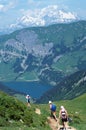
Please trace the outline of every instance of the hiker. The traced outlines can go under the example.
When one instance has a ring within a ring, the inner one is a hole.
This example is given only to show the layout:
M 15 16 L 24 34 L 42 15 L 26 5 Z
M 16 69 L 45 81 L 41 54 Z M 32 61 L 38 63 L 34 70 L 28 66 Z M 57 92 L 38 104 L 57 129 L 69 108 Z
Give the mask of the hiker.
M 27 106 L 30 107 L 30 96 L 28 95 L 26 96 L 27 102 Z
M 68 115 L 67 110 L 63 107 L 65 106 L 61 106 L 60 109 L 59 116 L 59 120 L 60 118 L 63 126 L 63 130 L 66 130 L 66 123 L 68 119 Z
M 53 117 L 57 122 L 56 111 L 56 105 L 51 102 L 53 101 L 49 101 L 49 105 L 51 112 L 51 117 Z

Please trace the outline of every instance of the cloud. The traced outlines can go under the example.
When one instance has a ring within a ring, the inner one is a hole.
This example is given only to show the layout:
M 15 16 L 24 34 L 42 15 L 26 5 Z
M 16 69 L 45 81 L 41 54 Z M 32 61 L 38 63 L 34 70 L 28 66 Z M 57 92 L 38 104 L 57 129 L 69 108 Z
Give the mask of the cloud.
M 14 8 L 15 7 L 15 3 L 14 2 L 10 2 L 6 7 L 7 10 L 11 8 Z
M 14 1 L 12 2 L 13 1 L 10 2 L 6 4 L 7 3 L 3 4 L 0 4 L 0 12 L 5 12 L 15 7 L 15 2 Z
M 0 4 L 0 11 L 3 11 L 4 7 L 4 5 Z

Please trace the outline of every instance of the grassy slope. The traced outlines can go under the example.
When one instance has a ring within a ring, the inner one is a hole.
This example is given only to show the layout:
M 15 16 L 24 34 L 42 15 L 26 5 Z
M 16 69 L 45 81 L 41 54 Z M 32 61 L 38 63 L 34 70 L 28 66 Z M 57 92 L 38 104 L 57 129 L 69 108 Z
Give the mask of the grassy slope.
M 65 107 L 68 111 L 69 116 L 73 119 L 72 123 L 69 125 L 71 125 L 77 129 L 78 130 L 86 130 L 86 93 L 81 96 L 72 100 L 67 100 L 55 102 L 56 105 L 57 103 L 57 118 L 58 116 L 58 115 L 60 108 L 61 105 L 65 106 Z M 40 107 L 43 113 L 47 115 L 48 117 L 49 115 L 49 111 L 50 113 L 49 108 L 47 105 L 40 105 Z
M 85 113 L 86 109 L 86 94 L 83 95 L 78 98 L 73 99 L 75 100 L 65 101 L 59 102 L 57 103 L 61 105 L 62 103 L 67 109 L 69 114 L 73 119 L 73 124 L 71 124 L 77 128 L 77 130 L 85 130 L 86 128 L 86 124 L 85 126 L 86 120 L 86 111 Z
M 78 67 L 78 62 L 81 61 L 85 61 L 86 59 L 85 55 L 86 57 L 86 52 L 84 49 L 83 51 L 81 50 L 74 52 L 68 54 L 68 53 L 62 56 L 62 58 L 60 58 L 57 62 L 52 65 L 53 69 L 56 70 L 62 70 L 64 73 L 69 74 L 70 74 L 71 71 L 72 73 L 76 71 L 77 69 L 78 71 L 77 65 Z
M 40 129 L 43 130 L 50 130 L 49 126 L 46 123 L 46 116 L 44 115 L 39 116 L 39 115 L 35 113 L 35 107 L 33 104 L 32 107 L 28 109 L 28 106 L 27 108 L 26 103 L 24 103 L 18 100 L 17 99 L 7 95 L 8 94 L 6 94 L 2 92 L 0 92 L 0 130 L 10 130 L 17 129 L 15 130 L 19 129 L 17 130 L 21 129 L 26 130 L 32 130 L 34 128 L 36 130 Z
M 19 116 L 18 112 L 18 110 L 20 114 L 22 118 L 22 120 L 23 118 L 25 122 L 23 125 L 19 120 L 15 120 L 14 123 L 10 124 L 11 125 L 7 124 L 7 126 L 3 127 L 0 125 L 0 126 L 0 130 L 15 130 L 13 129 L 20 130 L 18 129 L 27 130 L 41 130 L 39 129 L 44 130 L 50 130 L 49 126 L 44 123 L 49 115 L 50 115 L 49 105 L 47 104 L 31 104 L 31 110 L 29 109 L 31 111 L 28 111 L 27 107 L 21 102 L 17 101 L 17 100 L 12 98 L 12 102 L 10 98 L 11 97 L 6 96 L 8 95 L 3 95 L 6 97 L 2 98 L 2 96 L 3 96 L 1 92 L 0 95 L 0 107 L 1 105 L 0 109 L 0 123 L 1 125 L 2 118 L 3 120 L 4 121 L 5 121 L 6 118 L 8 119 L 10 118 L 9 114 L 12 114 L 10 113 L 6 113 L 12 111 L 13 114 L 14 112 L 15 117 L 17 118 L 16 112 Z M 86 120 L 86 116 L 85 112 L 86 106 L 86 93 L 81 96 L 72 100 L 66 100 L 62 101 L 54 102 L 57 106 L 57 116 L 58 118 L 58 114 L 60 109 L 61 104 L 62 106 L 63 104 L 68 111 L 69 116 L 73 119 L 72 123 L 69 125 L 71 125 L 77 129 L 78 130 L 85 130 L 86 128 L 86 124 L 85 126 Z M 35 108 L 39 108 L 41 111 L 41 115 L 37 115 L 35 112 Z M 6 107 L 7 104 L 9 104 L 8 106 L 11 106 L 7 108 L 2 107 L 2 100 L 5 102 L 3 103 L 5 106 Z M 5 110 L 5 118 L 3 118 L 1 117 L 3 112 L 2 113 L 1 111 L 4 111 L 4 108 Z M 31 120 L 27 120 L 29 119 L 33 119 L 32 120 L 32 122 L 29 127 L 27 124 L 28 121 L 31 121 Z M 24 112 L 25 110 L 25 115 L 22 116 L 24 117 L 22 117 L 21 112 L 21 108 L 22 108 Z M 6 126 L 6 122 L 4 122 L 2 122 L 2 125 L 5 124 Z M 15 106 L 15 111 L 14 109 Z M 11 118 L 10 120 L 12 120 Z M 10 103 L 9 102 L 10 100 Z M 12 110 L 13 108 L 13 111 Z

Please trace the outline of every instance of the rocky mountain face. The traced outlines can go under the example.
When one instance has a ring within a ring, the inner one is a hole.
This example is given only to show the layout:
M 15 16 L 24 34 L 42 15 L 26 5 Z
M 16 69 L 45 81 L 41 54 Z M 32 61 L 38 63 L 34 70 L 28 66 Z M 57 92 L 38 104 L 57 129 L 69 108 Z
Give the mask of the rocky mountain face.
M 16 80 L 18 81 L 39 80 L 54 85 L 56 85 L 65 77 L 70 75 L 71 74 L 80 70 L 86 69 L 86 21 L 78 21 L 78 22 L 62 24 L 56 24 L 45 27 L 35 27 L 27 28 L 20 30 L 14 32 L 8 35 L 1 35 L 0 38 L 0 80 L 3 81 L 12 81 Z

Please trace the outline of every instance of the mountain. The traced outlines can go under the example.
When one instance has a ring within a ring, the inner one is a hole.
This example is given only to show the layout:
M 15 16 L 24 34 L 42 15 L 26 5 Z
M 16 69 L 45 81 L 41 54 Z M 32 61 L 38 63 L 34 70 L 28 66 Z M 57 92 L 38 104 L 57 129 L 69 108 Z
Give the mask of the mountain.
M 86 21 L 79 21 L 77 22 L 61 24 L 54 24 L 49 26 L 43 27 L 33 27 L 21 29 L 9 34 L 3 35 L 0 36 L 0 80 L 3 81 L 15 81 L 13 80 L 21 81 L 36 80 L 40 80 L 43 82 L 48 83 L 54 85 L 58 84 L 64 77 L 68 76 L 71 74 L 80 70 L 86 69 Z
M 75 13 L 71 11 L 66 10 L 68 9 L 63 9 L 59 7 L 56 5 L 52 5 L 41 9 L 37 9 L 32 11 L 30 10 L 24 12 L 22 17 L 18 18 L 17 19 L 15 22 L 16 23 L 12 23 L 5 28 L 3 27 L 0 28 L 0 35 L 4 34 L 8 34 L 16 30 L 28 27 L 37 27 L 46 26 L 59 23 L 68 23 L 80 20 L 80 17 Z
M 50 5 L 52 6 L 48 6 L 44 8 L 40 9 L 32 10 L 34 11 L 29 10 L 23 13 L 23 16 L 17 19 L 15 23 L 10 24 L 8 28 L 6 29 L 2 28 L 1 31 L 2 32 L 6 33 L 7 29 L 8 31 L 7 33 L 11 32 L 18 29 L 29 27 L 34 27 L 45 26 L 53 24 L 62 23 L 66 23 L 75 21 L 80 20 L 79 16 L 77 16 L 77 14 L 73 12 L 69 11 L 66 8 L 65 10 L 61 8 L 56 5 Z
M 62 9 L 58 8 L 59 7 L 55 5 L 51 5 L 53 6 L 49 6 L 41 9 L 36 10 L 32 12 L 30 11 L 26 11 L 28 12 L 21 17 L 23 18 L 17 19 L 19 20 L 15 23 L 17 24 L 13 24 L 12 23 L 11 28 L 14 27 L 26 27 L 30 26 L 28 27 L 35 26 L 44 26 L 53 24 L 58 23 L 63 23 L 75 21 L 79 19 L 78 16 L 71 12 L 66 11 Z
M 59 84 L 55 85 L 57 86 L 53 88 L 48 91 L 44 94 L 42 96 L 37 102 L 40 103 L 44 103 L 49 101 L 50 100 L 54 101 L 61 100 L 65 100 L 72 99 L 79 96 L 84 94 L 85 92 L 86 94 L 86 70 L 82 70 L 84 71 L 80 71 L 76 72 L 73 74 L 69 76 L 68 76 L 62 80 Z

